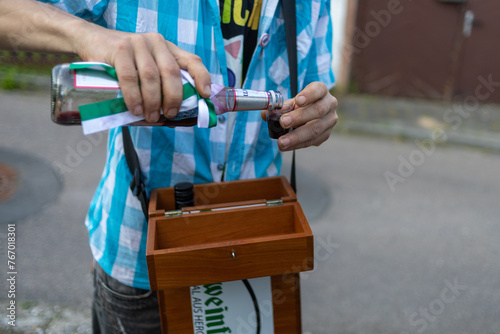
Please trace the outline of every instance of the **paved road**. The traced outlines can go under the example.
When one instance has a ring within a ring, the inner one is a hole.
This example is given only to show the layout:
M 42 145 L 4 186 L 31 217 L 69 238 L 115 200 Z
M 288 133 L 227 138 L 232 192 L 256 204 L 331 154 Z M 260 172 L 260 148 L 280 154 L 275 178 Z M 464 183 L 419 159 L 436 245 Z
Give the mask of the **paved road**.
M 329 192 L 328 209 L 320 218 L 310 222 L 317 238 L 329 239 L 338 247 L 324 248 L 332 254 L 323 251 L 317 259 L 317 268 L 303 283 L 304 328 L 315 333 L 500 333 L 500 296 L 498 289 L 500 278 L 498 259 L 500 252 L 500 182 L 498 174 L 500 167 L 500 157 L 456 148 L 440 147 L 391 191 L 384 176 L 387 171 L 396 174 L 402 157 L 409 160 L 410 156 L 416 157 L 417 146 L 412 143 L 402 143 L 366 138 L 338 137 L 317 150 L 302 151 L 299 157 L 301 169 L 313 179 L 318 176 Z M 299 195 L 310 196 L 309 201 L 320 200 L 305 188 L 303 195 L 299 190 Z M 301 177 L 302 184 L 308 180 Z
M 500 269 L 498 262 L 500 251 L 500 155 L 454 146 L 436 146 L 431 142 L 419 145 L 411 141 L 401 142 L 362 136 L 337 135 L 321 147 L 298 151 L 298 195 L 316 237 L 316 270 L 302 274 L 303 329 L 311 333 L 500 333 Z M 17 301 L 25 303 L 27 310 L 33 302 L 70 308 L 86 316 L 92 290 L 89 271 L 90 257 L 83 220 L 88 203 L 99 178 L 105 155 L 105 140 L 98 136 L 90 138 L 83 136 L 79 128 L 51 125 L 48 113 L 49 103 L 45 95 L 0 94 L 0 148 L 20 151 L 65 171 L 61 179 L 63 186 L 61 194 L 39 212 L 16 222 L 18 258 Z M 86 320 L 84 316 L 80 330 L 85 333 Z M 0 268 L 0 278 L 3 282 L 6 269 Z M 285 155 L 287 168 L 291 155 Z M 7 299 L 2 291 L 0 303 Z

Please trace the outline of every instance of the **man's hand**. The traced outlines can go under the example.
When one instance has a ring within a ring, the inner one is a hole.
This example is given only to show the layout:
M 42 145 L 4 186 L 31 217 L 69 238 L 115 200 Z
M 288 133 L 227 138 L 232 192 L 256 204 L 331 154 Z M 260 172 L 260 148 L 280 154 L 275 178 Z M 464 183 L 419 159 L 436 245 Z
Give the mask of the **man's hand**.
M 86 61 L 95 61 L 108 63 L 116 69 L 119 81 L 125 101 L 130 111 L 138 116 L 144 114 L 147 121 L 158 121 L 161 108 L 167 117 L 176 116 L 183 97 L 180 69 L 187 70 L 194 79 L 196 88 L 201 96 L 208 98 L 210 94 L 210 75 L 198 56 L 182 50 L 164 39 L 161 35 L 156 33 L 138 34 L 110 30 L 76 17 L 47 4 L 31 0 L 0 1 L 0 49 L 39 51 L 43 52 L 76 54 Z
M 327 88 L 323 83 L 318 82 L 314 82 L 310 84 L 294 98 L 284 102 L 292 107 L 292 111 L 285 114 L 280 118 L 280 123 L 283 128 L 287 129 L 294 128 L 291 132 L 278 138 L 278 146 L 281 151 L 288 151 L 308 147 L 313 145 L 318 146 L 329 138 L 332 130 L 338 120 L 336 109 L 338 104 L 337 99 L 330 94 Z M 265 112 L 263 112 L 263 119 L 265 119 Z
M 114 31 L 95 26 L 100 31 L 83 37 L 79 45 L 79 54 L 85 61 L 100 61 L 108 63 L 116 69 L 121 89 L 126 103 L 130 111 L 136 115 L 144 114 L 147 121 L 153 122 L 158 121 L 161 108 L 168 119 L 177 115 L 183 96 L 180 69 L 187 70 L 195 81 L 195 85 L 200 95 L 206 98 L 210 97 L 210 75 L 199 57 L 183 50 L 166 40 L 159 34 L 155 33 L 137 34 Z

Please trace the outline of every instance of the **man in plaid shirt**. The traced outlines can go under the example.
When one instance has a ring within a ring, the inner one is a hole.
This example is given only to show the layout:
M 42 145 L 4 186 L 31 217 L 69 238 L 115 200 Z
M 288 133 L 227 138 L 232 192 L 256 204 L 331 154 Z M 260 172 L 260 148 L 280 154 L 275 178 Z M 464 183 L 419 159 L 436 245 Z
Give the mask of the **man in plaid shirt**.
M 138 155 L 147 194 L 154 188 L 167 187 L 183 181 L 198 183 L 272 176 L 279 174 L 281 163 L 280 152 L 317 145 L 327 140 L 336 121 L 337 100 L 328 92 L 334 82 L 331 66 L 332 37 L 329 0 L 296 0 L 297 15 L 298 95 L 291 98 L 283 14 L 278 0 L 158 0 L 154 1 L 100 0 L 42 0 L 54 6 L 29 0 L 0 1 L 0 48 L 78 54 L 83 60 L 105 62 L 115 67 L 126 104 L 132 113 L 145 116 L 148 121 L 158 121 L 161 109 L 168 118 L 176 115 L 182 99 L 180 68 L 190 73 L 201 96 L 210 97 L 210 82 L 258 90 L 278 90 L 291 100 L 285 102 L 294 109 L 280 120 L 282 127 L 296 129 L 276 140 L 269 139 L 267 127 L 259 112 L 242 112 L 218 116 L 218 126 L 210 129 L 188 128 L 130 127 L 131 137 Z M 132 177 L 124 157 L 121 128 L 110 130 L 107 161 L 86 220 L 95 267 L 94 332 L 159 333 L 159 320 L 156 295 L 150 291 L 145 254 L 147 224 L 139 202 L 129 188 Z

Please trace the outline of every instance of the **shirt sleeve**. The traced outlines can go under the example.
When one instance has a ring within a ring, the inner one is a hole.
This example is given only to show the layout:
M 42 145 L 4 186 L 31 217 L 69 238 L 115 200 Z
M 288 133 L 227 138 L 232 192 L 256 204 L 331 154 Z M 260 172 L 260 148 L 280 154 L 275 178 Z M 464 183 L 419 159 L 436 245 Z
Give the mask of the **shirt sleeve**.
M 333 87 L 335 83 L 335 80 L 332 68 L 332 44 L 333 40 L 332 25 L 330 14 L 330 0 L 324 0 L 322 4 L 313 37 L 311 47 L 309 51 L 309 57 L 305 79 L 304 86 L 312 82 L 317 81 L 325 83 L 329 89 Z
M 104 22 L 102 18 L 105 11 L 108 5 L 109 0 L 38 0 L 38 1 L 54 5 L 62 10 L 86 20 L 99 24 L 103 24 Z

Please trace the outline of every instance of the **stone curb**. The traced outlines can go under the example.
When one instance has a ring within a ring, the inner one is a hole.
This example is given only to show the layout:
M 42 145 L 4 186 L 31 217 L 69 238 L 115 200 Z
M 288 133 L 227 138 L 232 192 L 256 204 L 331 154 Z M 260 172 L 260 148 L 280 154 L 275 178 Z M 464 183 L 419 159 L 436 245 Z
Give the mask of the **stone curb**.
M 83 307 L 80 309 L 42 303 L 19 302 L 16 306 L 14 327 L 9 323 L 10 319 L 6 316 L 1 317 L 0 324 L 0 333 L 33 334 L 84 334 L 92 332 L 91 325 L 91 320 L 90 307 Z M 7 310 L 8 304 L 4 302 L 0 302 L 0 310 Z
M 433 130 L 424 129 L 398 124 L 383 124 L 369 123 L 358 121 L 346 120 L 339 123 L 339 129 L 355 133 L 362 133 L 376 135 L 425 140 L 433 140 L 435 134 Z M 446 139 L 438 143 L 441 144 L 454 144 L 480 148 L 500 152 L 500 134 L 496 134 L 484 132 L 470 133 L 447 132 L 443 130 Z
M 475 147 L 495 151 L 500 151 L 500 105 L 489 104 L 479 105 L 473 109 L 466 105 L 416 99 L 394 98 L 366 95 L 348 95 L 340 98 L 338 111 L 340 119 L 339 124 L 335 129 L 340 131 L 425 140 L 433 140 L 441 144 L 454 144 Z

